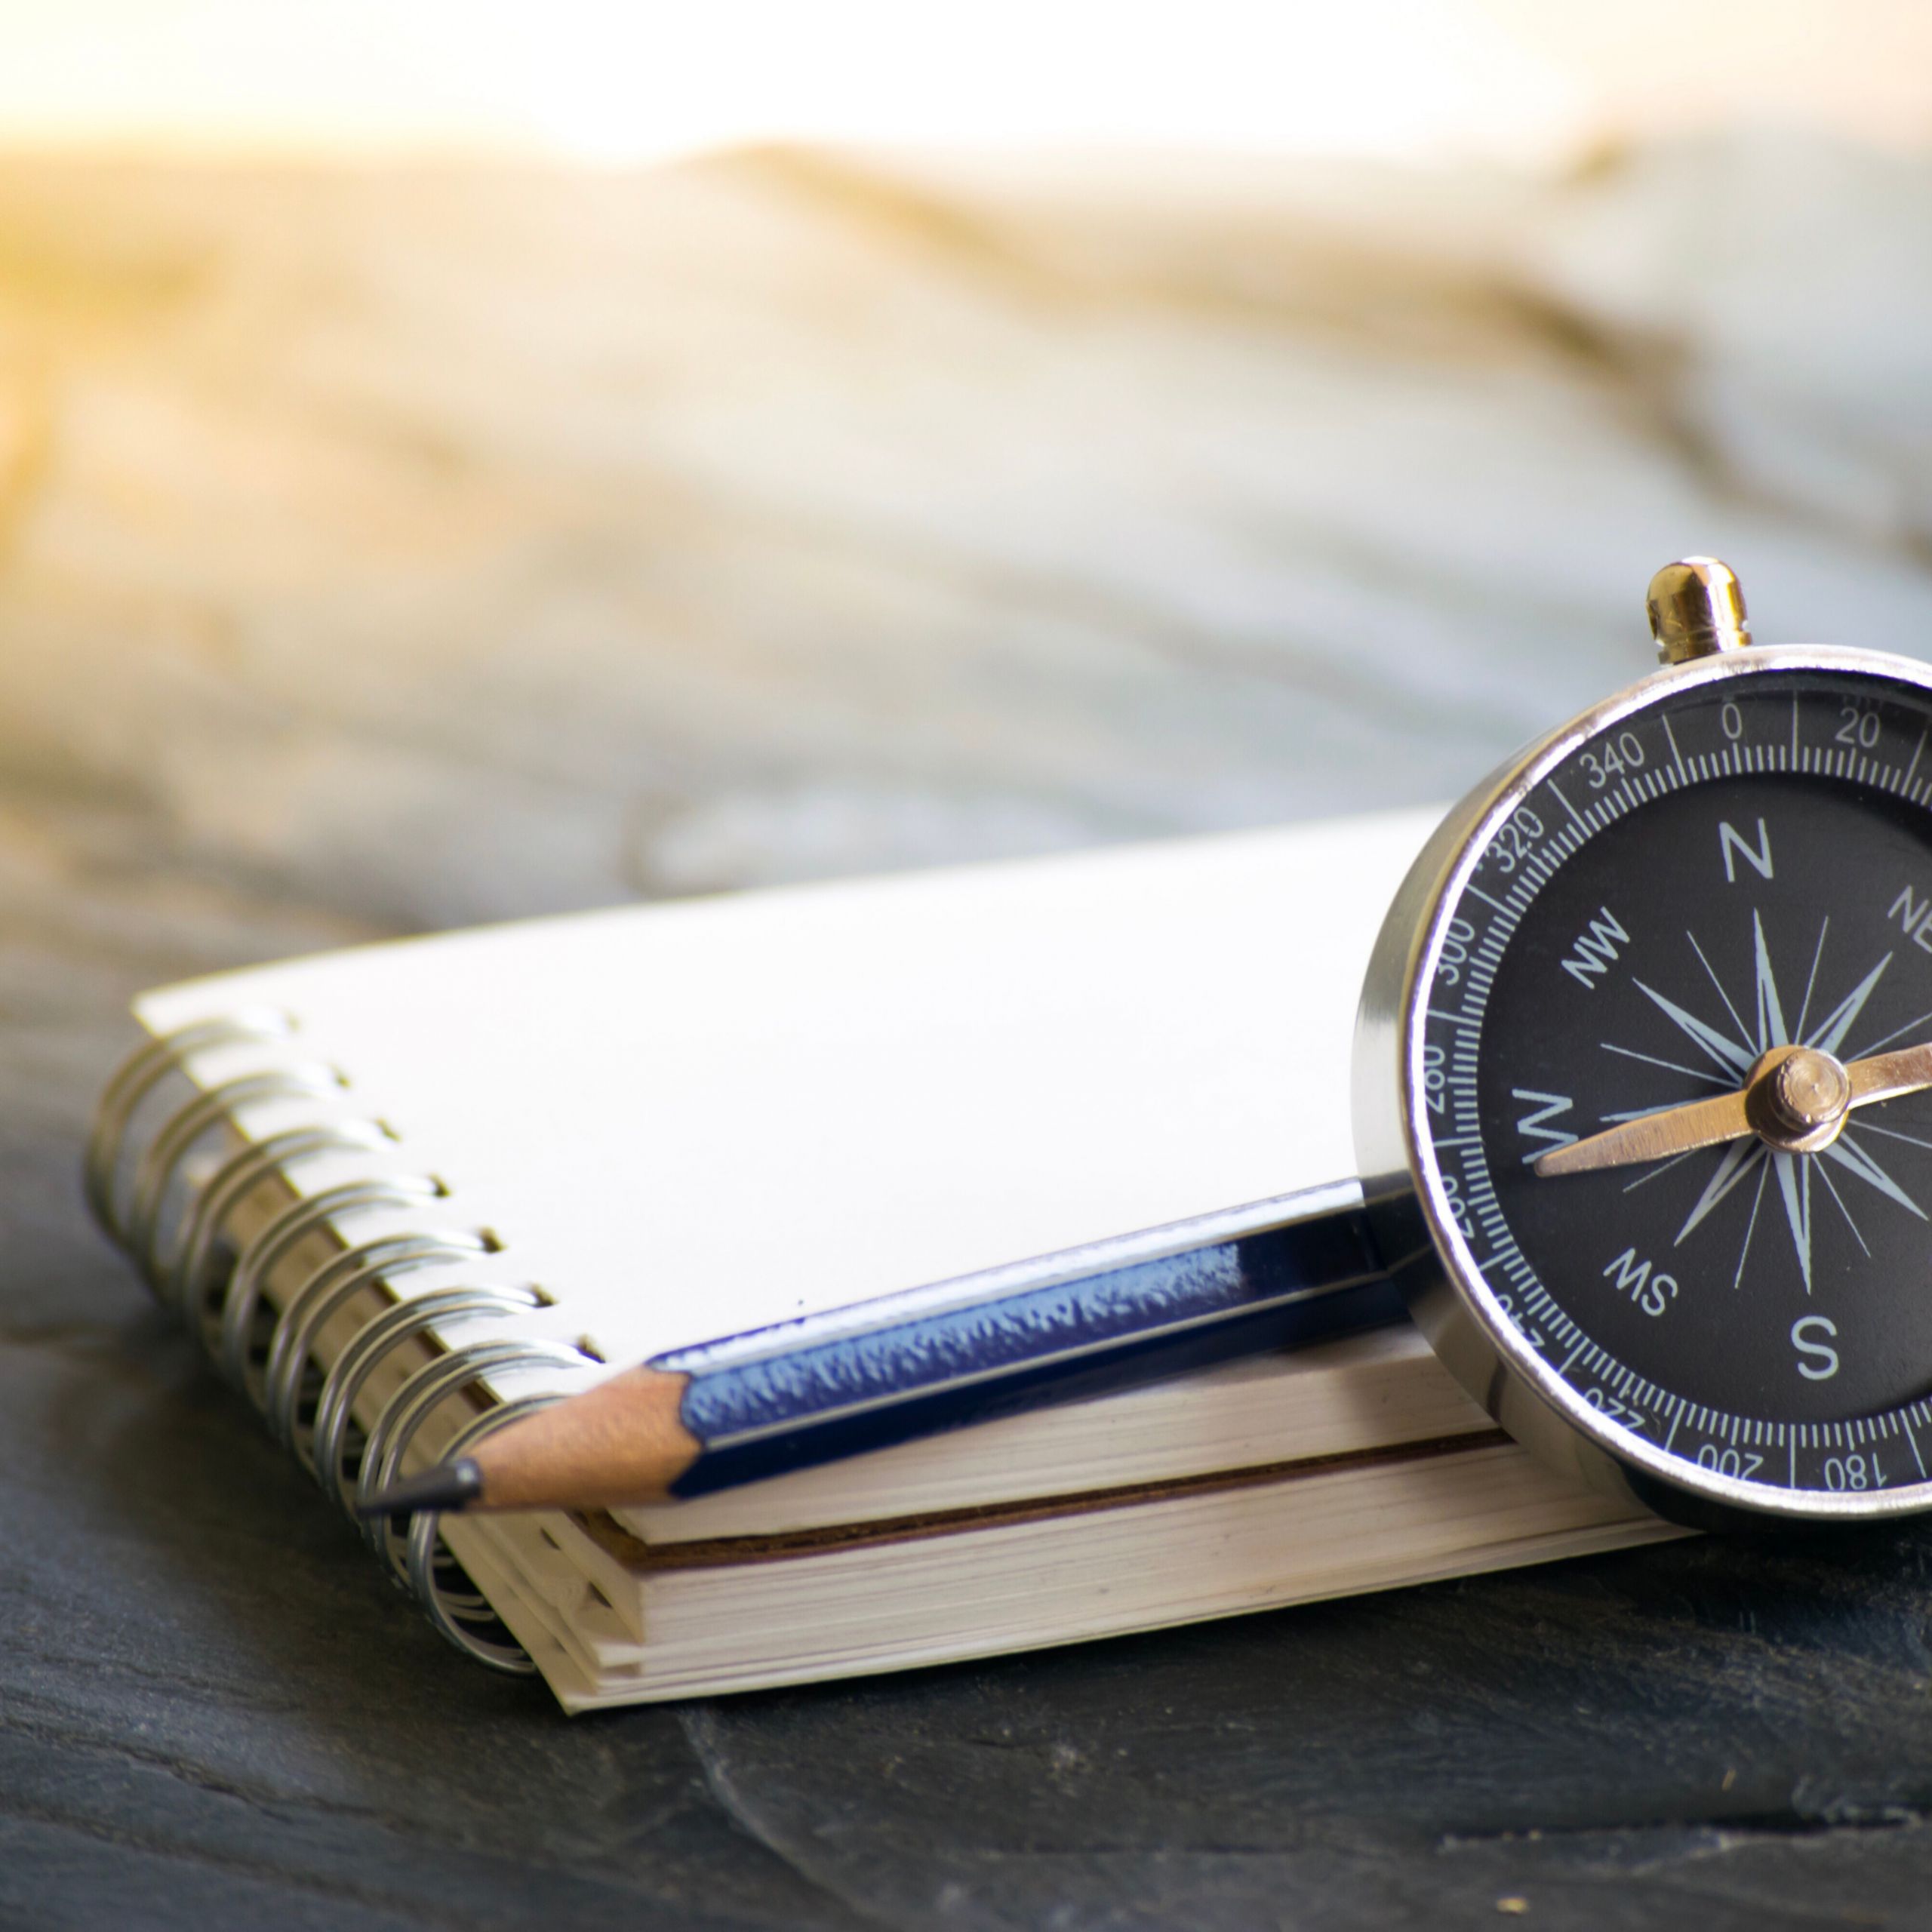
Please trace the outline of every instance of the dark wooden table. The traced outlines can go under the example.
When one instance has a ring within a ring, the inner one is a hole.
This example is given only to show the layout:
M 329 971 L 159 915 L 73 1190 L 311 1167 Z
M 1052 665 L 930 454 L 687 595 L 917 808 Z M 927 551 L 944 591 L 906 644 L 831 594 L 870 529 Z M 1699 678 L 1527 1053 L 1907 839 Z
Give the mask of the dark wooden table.
M 1712 549 L 1745 574 L 1761 632 L 1919 648 L 1932 634 L 1932 499 L 1920 486 L 1932 385 L 1923 254 L 1932 180 L 1918 164 L 1743 148 L 1629 158 L 1561 183 L 1228 167 L 953 170 L 777 152 L 643 177 L 472 171 L 255 173 L 10 162 L 0 170 L 0 1006 L 5 1284 L 0 1301 L 0 1918 L 10 1925 L 1275 1927 L 1921 1924 L 1932 1918 L 1932 1535 L 1907 1529 L 1841 1546 L 1696 1543 L 967 1668 L 578 1720 L 448 1651 L 162 1321 L 80 1208 L 77 1148 L 137 987 L 229 964 L 440 925 L 659 894 L 1249 823 L 1447 794 L 1538 725 L 1644 668 L 1641 587 L 1668 555 Z

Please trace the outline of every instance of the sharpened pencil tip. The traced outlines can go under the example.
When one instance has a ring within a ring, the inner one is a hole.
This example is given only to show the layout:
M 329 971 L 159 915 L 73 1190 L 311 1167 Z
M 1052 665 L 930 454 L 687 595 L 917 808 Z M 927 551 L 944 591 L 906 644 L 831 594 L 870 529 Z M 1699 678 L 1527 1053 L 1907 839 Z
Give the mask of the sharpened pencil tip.
M 355 1514 L 364 1518 L 426 1511 L 459 1511 L 480 1498 L 483 1487 L 482 1472 L 474 1459 L 466 1457 L 398 1480 L 355 1503 Z

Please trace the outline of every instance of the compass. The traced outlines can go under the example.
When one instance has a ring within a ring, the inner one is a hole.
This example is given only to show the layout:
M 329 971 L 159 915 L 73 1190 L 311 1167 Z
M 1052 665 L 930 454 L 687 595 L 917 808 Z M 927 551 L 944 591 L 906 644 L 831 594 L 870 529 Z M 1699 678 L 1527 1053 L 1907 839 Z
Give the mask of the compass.
M 1649 607 L 1665 668 L 1565 724 L 1512 759 L 1452 811 L 1404 882 L 1377 943 L 1357 1029 L 1355 1122 L 1371 1220 L 1419 1324 L 1462 1383 L 1512 1434 L 1550 1460 L 1678 1520 L 1715 1525 L 1869 1517 L 1932 1508 L 1932 667 L 1860 650 L 1752 646 L 1736 577 L 1715 559 L 1689 558 L 1658 573 Z

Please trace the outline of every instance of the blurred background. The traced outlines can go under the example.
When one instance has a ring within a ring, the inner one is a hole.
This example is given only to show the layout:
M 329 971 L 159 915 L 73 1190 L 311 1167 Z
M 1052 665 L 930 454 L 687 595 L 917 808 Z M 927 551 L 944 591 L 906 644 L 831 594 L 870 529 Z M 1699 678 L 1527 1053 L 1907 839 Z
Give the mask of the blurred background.
M 1889 0 L 1354 1 L 1350 5 L 716 0 L 706 5 L 472 0 L 0 0 L 0 886 L 10 912 L 0 987 L 14 1014 L 109 1011 L 140 982 L 398 931 L 648 897 L 1245 826 L 1453 795 L 1522 737 L 1649 666 L 1642 589 L 1670 556 L 1711 550 L 1740 568 L 1764 640 L 1821 636 L 1918 651 L 1932 630 L 1932 11 Z
M 1492 1924 L 1532 1890 L 1531 1925 L 1919 1924 L 1928 1783 L 1927 1539 L 1777 1558 L 1711 1546 L 1402 1596 L 1087 1654 L 574 1728 L 454 1658 L 374 1571 L 82 1217 L 75 1158 L 139 988 L 265 958 L 454 924 L 663 896 L 1157 838 L 1453 797 L 1524 737 L 1651 666 L 1642 594 L 1663 561 L 1709 550 L 1740 569 L 1761 636 L 1932 648 L 1932 6 L 1913 0 L 0 0 L 0 1923 L 445 1927 L 547 1924 L 1017 1926 L 1063 1898 L 1073 1923 L 1358 1925 Z M 1272 1705 L 1297 1739 L 1294 1776 L 1273 1763 L 1251 1714 Z M 1540 1755 L 1483 1748 L 1515 1725 Z

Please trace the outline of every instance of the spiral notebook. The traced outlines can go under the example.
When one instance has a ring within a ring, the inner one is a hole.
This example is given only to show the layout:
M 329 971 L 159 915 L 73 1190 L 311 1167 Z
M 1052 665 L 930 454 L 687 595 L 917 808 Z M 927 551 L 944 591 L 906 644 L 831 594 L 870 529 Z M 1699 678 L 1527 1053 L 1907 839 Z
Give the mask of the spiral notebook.
M 1316 1217 L 1353 1211 L 1347 1068 L 1357 986 L 1380 914 L 1431 820 L 1399 814 L 1109 852 L 582 915 L 369 948 L 221 976 L 144 995 L 136 1013 L 154 1038 L 108 1090 L 90 1156 L 96 1211 L 329 1497 L 346 1508 L 361 1471 L 419 1468 L 515 1407 L 555 1398 L 632 1361 L 755 1344 L 762 1360 L 881 1320 L 910 1294 L 989 1334 L 1026 1261 L 1263 1201 L 1303 1201 Z M 613 1513 L 376 1522 L 364 1534 L 453 1641 L 500 1669 L 540 1669 L 568 1709 L 887 1668 L 1097 1635 L 1625 1543 L 1667 1532 L 1531 1466 L 1401 1329 L 1049 1407 L 668 1504 Z M 1282 1072 L 1290 1063 L 1330 1106 L 1290 1106 Z M 1078 1351 L 1035 1375 L 1079 1389 Z

